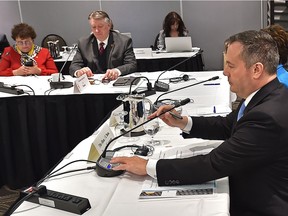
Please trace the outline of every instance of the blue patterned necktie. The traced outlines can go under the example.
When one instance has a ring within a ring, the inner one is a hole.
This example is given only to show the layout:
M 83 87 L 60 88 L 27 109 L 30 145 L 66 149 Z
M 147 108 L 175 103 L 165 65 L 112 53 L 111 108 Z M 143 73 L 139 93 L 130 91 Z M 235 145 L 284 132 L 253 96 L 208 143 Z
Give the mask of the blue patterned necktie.
M 243 102 L 239 110 L 237 118 L 237 121 L 243 116 L 245 108 L 246 108 L 245 103 Z

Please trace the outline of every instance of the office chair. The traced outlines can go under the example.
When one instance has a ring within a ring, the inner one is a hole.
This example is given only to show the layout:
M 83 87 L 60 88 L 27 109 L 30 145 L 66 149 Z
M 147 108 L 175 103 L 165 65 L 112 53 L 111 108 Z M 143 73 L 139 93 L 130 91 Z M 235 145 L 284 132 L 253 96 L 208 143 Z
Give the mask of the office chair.
M 67 46 L 67 44 L 65 40 L 60 36 L 56 34 L 47 34 L 49 35 L 45 36 L 41 43 L 41 46 L 45 48 L 49 48 L 48 45 L 49 44 L 46 42 L 50 41 L 55 41 L 59 40 L 59 42 L 58 42 L 60 50 L 63 51 L 62 45 L 63 46 Z
M 10 45 L 5 34 L 0 34 L 0 59 L 1 57 L 1 56 L 4 50 L 4 48 L 10 46 Z
M 157 50 L 158 48 L 157 49 L 157 44 L 159 36 L 160 33 L 158 33 L 155 38 L 154 45 L 149 46 L 153 49 L 151 50 Z

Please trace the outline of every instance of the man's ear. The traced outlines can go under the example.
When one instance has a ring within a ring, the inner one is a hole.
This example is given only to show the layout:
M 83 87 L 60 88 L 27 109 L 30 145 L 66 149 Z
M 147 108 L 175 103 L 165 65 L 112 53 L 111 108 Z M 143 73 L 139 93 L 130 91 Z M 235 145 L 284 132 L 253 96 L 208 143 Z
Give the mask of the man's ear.
M 264 65 L 262 63 L 258 62 L 254 64 L 253 67 L 253 77 L 256 79 L 258 79 L 262 74 L 264 70 Z

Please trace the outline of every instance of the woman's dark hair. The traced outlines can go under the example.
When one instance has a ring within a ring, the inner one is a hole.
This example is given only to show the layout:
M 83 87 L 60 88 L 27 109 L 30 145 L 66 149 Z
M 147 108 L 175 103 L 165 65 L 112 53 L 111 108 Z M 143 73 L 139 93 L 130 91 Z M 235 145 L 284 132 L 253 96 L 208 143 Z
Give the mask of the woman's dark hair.
M 288 51 L 288 34 L 284 28 L 278 24 L 274 24 L 276 25 L 271 25 L 261 30 L 265 32 L 266 32 L 272 36 L 272 37 L 275 41 L 277 45 L 280 57 L 279 62 L 279 63 L 284 65 L 287 63 Z
M 178 23 L 179 26 L 178 27 L 179 36 L 184 36 L 183 32 L 187 31 L 187 30 L 182 19 L 179 14 L 173 11 L 169 13 L 168 13 L 165 18 L 163 22 L 163 29 L 166 37 L 169 37 L 170 35 L 171 25 Z
M 20 37 L 22 39 L 26 38 L 30 38 L 30 37 L 34 40 L 36 37 L 37 36 L 35 31 L 32 27 L 25 23 L 15 24 L 11 31 L 11 38 L 12 36 L 13 40 L 16 40 L 17 37 Z

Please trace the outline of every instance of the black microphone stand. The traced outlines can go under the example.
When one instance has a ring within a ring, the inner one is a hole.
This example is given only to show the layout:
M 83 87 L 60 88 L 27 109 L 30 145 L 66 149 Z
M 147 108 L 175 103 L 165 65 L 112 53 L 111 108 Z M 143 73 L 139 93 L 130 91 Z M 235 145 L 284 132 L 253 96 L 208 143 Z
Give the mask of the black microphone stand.
M 111 167 L 110 161 L 112 157 L 106 157 L 107 150 L 109 146 L 112 142 L 125 135 L 140 127 L 158 117 L 180 106 L 182 106 L 190 102 L 190 98 L 186 98 L 173 106 L 169 109 L 159 114 L 161 115 L 157 116 L 156 116 L 142 123 L 127 131 L 126 131 L 110 140 L 106 146 L 103 152 L 99 158 L 96 163 L 96 172 L 99 176 L 104 177 L 112 177 L 120 175 L 125 171 L 121 170 L 116 171 L 112 169 L 113 167 L 112 165 Z
M 166 70 L 165 70 L 160 74 L 155 82 L 154 87 L 155 90 L 158 91 L 165 92 L 169 90 L 169 84 L 168 84 L 164 82 L 159 81 L 160 76 L 161 76 L 168 71 L 173 69 L 185 62 L 191 59 L 191 58 L 196 56 L 199 52 L 196 53 L 180 62 L 175 65 L 174 65 Z
M 180 88 L 165 92 L 159 95 L 154 103 L 157 107 L 157 105 L 159 98 L 163 96 L 164 95 L 171 93 L 187 88 L 197 85 L 210 81 L 216 80 L 219 79 L 219 76 L 215 76 L 206 80 L 191 84 Z
M 65 77 L 62 74 L 62 72 L 70 57 L 73 52 L 77 47 L 77 45 L 76 45 L 74 46 L 73 46 L 66 60 L 62 66 L 59 72 L 59 74 L 58 81 L 55 82 L 51 81 L 50 84 L 51 89 L 58 89 L 69 88 L 73 86 L 73 82 L 65 81 L 61 81 L 61 76 Z

